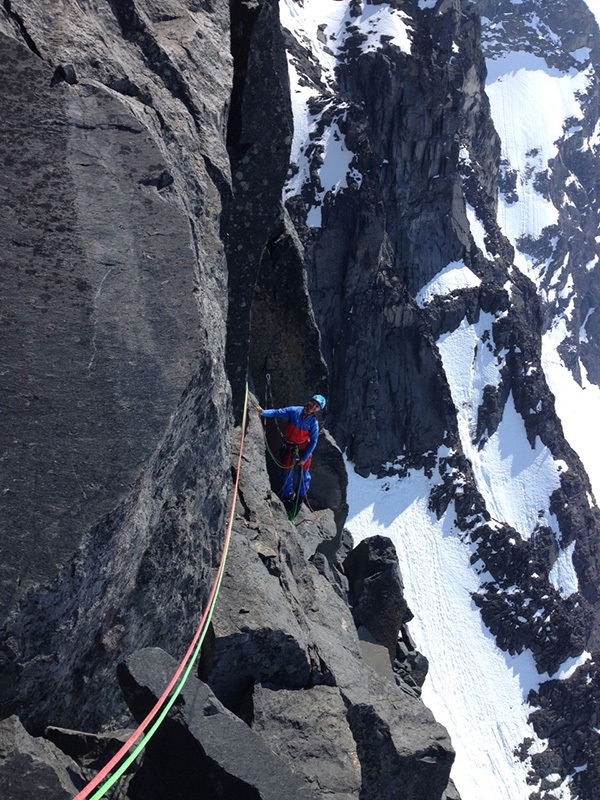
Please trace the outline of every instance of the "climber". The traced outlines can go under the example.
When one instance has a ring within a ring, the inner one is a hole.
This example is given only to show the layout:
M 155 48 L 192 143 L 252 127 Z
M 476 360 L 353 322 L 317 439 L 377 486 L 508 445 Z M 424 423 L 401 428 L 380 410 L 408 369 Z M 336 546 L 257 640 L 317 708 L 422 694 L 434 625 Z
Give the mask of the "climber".
M 289 501 L 295 499 L 294 482 L 295 466 L 300 466 L 302 471 L 298 489 L 300 500 L 304 500 L 308 492 L 311 480 L 310 467 L 313 452 L 317 443 L 319 432 L 319 426 L 315 416 L 318 411 L 324 409 L 326 401 L 323 396 L 316 394 L 303 406 L 292 406 L 276 409 L 263 409 L 259 406 L 255 407 L 263 418 L 280 418 L 288 420 L 285 432 L 285 441 L 282 447 L 282 485 L 281 496 L 284 501 Z

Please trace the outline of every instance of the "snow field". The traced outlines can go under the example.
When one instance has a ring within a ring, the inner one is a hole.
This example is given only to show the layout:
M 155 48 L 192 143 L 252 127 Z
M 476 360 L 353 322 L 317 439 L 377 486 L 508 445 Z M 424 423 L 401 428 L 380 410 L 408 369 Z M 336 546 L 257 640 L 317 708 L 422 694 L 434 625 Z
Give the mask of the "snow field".
M 494 60 L 487 59 L 488 75 L 486 89 L 490 102 L 493 121 L 502 141 L 502 157 L 508 160 L 509 169 L 518 171 L 518 178 L 516 190 L 520 200 L 515 203 L 507 203 L 501 196 L 499 206 L 499 221 L 506 235 L 515 246 L 519 238 L 526 235 L 538 239 L 544 228 L 558 222 L 558 210 L 534 188 L 535 177 L 548 168 L 548 161 L 557 154 L 556 141 L 564 135 L 566 122 L 569 118 L 582 119 L 582 113 L 576 94 L 586 92 L 590 78 L 588 72 L 572 70 L 567 73 L 548 67 L 544 59 L 525 52 L 515 51 Z M 516 265 L 528 273 L 528 260 L 520 259 Z M 529 275 L 537 284 L 538 275 Z
M 391 537 L 397 551 L 409 606 L 416 616 L 408 625 L 418 649 L 429 659 L 430 669 L 423 690 L 423 699 L 438 721 L 448 729 L 457 755 L 452 775 L 463 800 L 528 800 L 531 789 L 526 783 L 527 766 L 514 757 L 513 752 L 527 736 L 537 739 L 526 719 L 530 711 L 524 700 L 530 688 L 539 684 L 539 679 L 530 652 L 513 659 L 500 651 L 482 622 L 478 611 L 471 599 L 471 593 L 479 588 L 479 579 L 470 563 L 471 545 L 462 543 L 454 523 L 452 504 L 440 521 L 427 508 L 429 494 L 435 481 L 413 471 L 406 479 L 359 478 L 350 467 L 348 493 L 350 513 L 347 525 L 356 541 L 377 534 Z

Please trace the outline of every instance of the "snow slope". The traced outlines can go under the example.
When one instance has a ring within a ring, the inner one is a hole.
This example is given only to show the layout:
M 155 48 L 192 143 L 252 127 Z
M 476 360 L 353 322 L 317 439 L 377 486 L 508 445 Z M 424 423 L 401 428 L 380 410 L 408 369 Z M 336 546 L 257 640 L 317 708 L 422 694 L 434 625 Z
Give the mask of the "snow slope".
M 558 208 L 536 188 L 536 180 L 548 167 L 549 160 L 557 155 L 556 141 L 563 136 L 569 120 L 578 120 L 583 117 L 578 95 L 588 88 L 590 77 L 586 70 L 564 72 L 548 67 L 544 59 L 529 53 L 517 51 L 506 53 L 499 58 L 486 60 L 488 72 L 486 91 L 490 101 L 492 117 L 502 143 L 502 158 L 518 176 L 516 191 L 519 198 L 515 203 L 500 195 L 499 222 L 512 244 L 517 246 L 519 238 L 526 235 L 538 239 L 545 227 L 555 225 L 558 220 Z M 540 276 L 532 266 L 530 258 L 519 252 L 516 265 L 537 284 Z
M 568 134 L 582 117 L 581 99 L 588 88 L 592 77 L 591 66 L 564 72 L 548 66 L 545 60 L 529 53 L 516 51 L 506 53 L 500 58 L 487 60 L 488 75 L 486 89 L 490 101 L 492 118 L 502 141 L 502 155 L 507 169 L 515 171 L 517 175 L 516 193 L 519 200 L 500 194 L 498 218 L 502 228 L 515 248 L 515 265 L 537 285 L 543 302 L 554 302 L 558 297 L 567 300 L 574 295 L 571 279 L 560 294 L 556 291 L 561 271 L 556 272 L 548 287 L 543 284 L 549 261 L 536 262 L 530 255 L 519 249 L 521 236 L 535 240 L 541 237 L 545 228 L 558 221 L 558 210 L 536 184 L 536 178 L 549 168 L 549 161 L 558 153 L 556 142 Z M 600 413 L 600 390 L 587 380 L 584 367 L 580 367 L 583 377 L 580 385 L 564 364 L 558 349 L 567 336 L 565 318 L 555 320 L 543 341 L 543 365 L 545 376 L 556 399 L 556 406 L 567 440 L 580 457 L 590 478 L 596 501 L 600 496 L 600 470 L 597 454 L 600 443 L 600 436 L 596 422 Z M 585 0 L 591 11 L 600 19 L 600 1 Z M 562 272 L 569 269 L 568 259 L 562 266 Z M 573 174 L 569 180 L 578 181 Z
M 558 319 L 542 339 L 542 362 L 546 378 L 555 396 L 555 403 L 567 439 L 582 461 L 590 480 L 596 504 L 600 501 L 600 432 L 598 421 L 600 417 L 600 388 L 587 379 L 585 368 L 580 364 L 582 375 L 581 385 L 577 382 L 560 357 L 558 350 L 567 333 L 564 319 Z
M 456 751 L 456 761 L 451 773 L 463 800 L 528 800 L 532 789 L 526 782 L 527 765 L 516 758 L 514 752 L 528 736 L 534 741 L 531 753 L 544 747 L 526 720 L 531 710 L 526 701 L 528 692 L 549 677 L 538 675 L 530 652 L 512 657 L 501 651 L 483 623 L 471 596 L 484 576 L 478 576 L 470 563 L 472 544 L 463 541 L 455 524 L 452 504 L 440 520 L 428 508 L 428 497 L 435 480 L 424 476 L 423 471 L 414 471 L 404 478 L 360 478 L 348 464 L 350 513 L 347 525 L 356 542 L 369 536 L 384 535 L 392 539 L 397 551 L 408 603 L 415 616 L 408 626 L 418 648 L 430 661 L 430 670 L 423 689 L 423 699 L 438 721 L 447 727 Z M 590 656 L 586 655 L 565 665 L 556 677 L 567 677 L 576 666 Z M 557 800 L 569 800 L 570 794 L 567 784 L 556 793 Z

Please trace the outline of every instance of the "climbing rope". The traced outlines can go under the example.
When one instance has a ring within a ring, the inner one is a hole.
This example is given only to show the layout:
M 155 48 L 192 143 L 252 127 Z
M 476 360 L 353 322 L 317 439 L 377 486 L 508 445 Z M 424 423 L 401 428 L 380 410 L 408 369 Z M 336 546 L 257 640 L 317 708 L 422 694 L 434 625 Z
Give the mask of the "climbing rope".
M 220 562 L 204 613 L 185 655 L 163 693 L 143 721 L 115 755 L 95 777 L 75 796 L 74 800 L 99 800 L 111 788 L 143 750 L 167 715 L 184 686 L 192 670 L 200 651 L 208 626 L 212 617 L 222 580 L 231 537 L 241 467 L 247 417 L 248 389 L 246 384 L 244 408 L 239 451 L 231 505 Z M 106 779 L 108 778 L 93 795 L 89 794 Z

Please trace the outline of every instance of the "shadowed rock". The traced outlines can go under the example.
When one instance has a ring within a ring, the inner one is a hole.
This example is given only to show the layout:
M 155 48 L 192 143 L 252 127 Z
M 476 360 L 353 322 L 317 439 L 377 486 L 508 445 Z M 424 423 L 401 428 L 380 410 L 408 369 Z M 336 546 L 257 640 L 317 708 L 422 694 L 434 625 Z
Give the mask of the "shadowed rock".
M 347 721 L 345 704 L 337 687 L 317 686 L 305 690 L 295 691 L 281 689 L 275 690 L 265 686 L 256 686 L 252 695 L 253 711 L 252 729 L 259 732 L 271 748 L 289 763 L 292 769 L 305 777 L 315 789 L 331 800 L 351 800 L 358 797 L 361 784 L 361 772 L 354 739 Z
M 279 800 L 284 797 L 290 800 L 317 800 L 302 779 L 291 772 L 285 763 L 268 748 L 261 738 L 220 703 L 207 685 L 193 677 L 189 677 L 170 714 L 148 745 L 148 766 L 142 768 L 132 783 L 132 792 L 138 792 L 145 785 L 168 787 L 169 797 L 202 795 L 210 800 Z M 119 679 L 128 704 L 138 720 L 143 719 L 162 692 L 177 667 L 177 661 L 158 648 L 148 648 L 132 655 L 118 668 Z
M 348 555 L 344 561 L 344 569 L 350 585 L 350 595 L 353 616 L 357 627 L 364 626 L 372 635 L 376 641 L 388 648 L 391 661 L 395 657 L 399 631 L 401 627 L 413 617 L 404 598 L 402 579 L 394 546 L 389 537 L 375 536 L 362 541 Z

